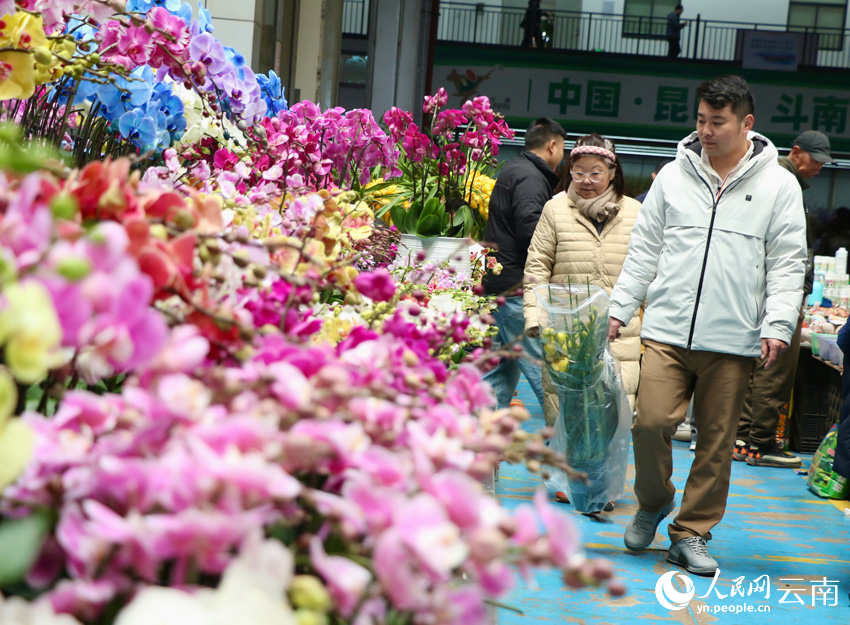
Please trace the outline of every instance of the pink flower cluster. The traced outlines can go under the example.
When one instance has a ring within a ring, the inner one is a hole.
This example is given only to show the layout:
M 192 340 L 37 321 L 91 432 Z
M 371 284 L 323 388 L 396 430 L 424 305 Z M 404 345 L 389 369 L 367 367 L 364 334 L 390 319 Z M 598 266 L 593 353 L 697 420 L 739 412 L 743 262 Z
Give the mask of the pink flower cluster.
M 166 323 L 160 314 L 149 308 L 154 296 L 154 284 L 150 277 L 142 272 L 137 261 L 130 252 L 130 239 L 124 227 L 114 222 L 101 222 L 86 233 L 72 220 L 54 220 L 52 212 L 59 202 L 70 202 L 69 197 L 60 195 L 58 185 L 48 177 L 36 172 L 19 181 L 8 180 L 0 174 L 0 203 L 6 207 L 0 221 L 0 247 L 6 249 L 11 271 L 28 281 L 35 280 L 42 284 L 52 297 L 62 330 L 62 345 L 74 351 L 73 361 L 77 370 L 88 383 L 147 366 L 163 346 L 167 332 Z
M 322 111 L 317 105 L 310 102 L 302 102 L 292 106 L 288 111 L 281 111 L 276 118 L 268 118 L 263 124 L 267 135 L 269 155 L 280 172 L 276 179 L 283 179 L 287 176 L 300 175 L 308 189 L 314 190 L 333 186 L 346 188 L 354 182 L 363 185 L 369 181 L 372 169 L 378 165 L 394 169 L 399 153 L 391 139 L 380 127 L 368 109 L 343 110 L 340 106 Z
M 319 528 L 307 547 L 314 567 L 327 584 L 339 615 L 350 620 L 401 609 L 437 623 L 483 623 L 483 598 L 502 595 L 513 585 L 509 562 L 525 567 L 549 564 L 570 570 L 579 566 L 576 535 L 567 518 L 555 513 L 544 499 L 512 516 L 484 493 L 479 479 L 490 471 L 516 421 L 507 413 L 489 413 L 490 393 L 477 370 L 466 364 L 453 372 L 431 357 L 415 325 L 396 319 L 389 333 L 358 332 L 337 348 L 299 347 L 274 334 L 264 340 L 256 359 L 239 367 L 188 375 L 203 365 L 204 341 L 188 326 L 170 338 L 185 348 L 179 362 L 163 360 L 120 395 L 69 394 L 52 420 L 31 412 L 23 418 L 37 433 L 36 457 L 19 481 L 4 493 L 3 510 L 12 516 L 43 505 L 58 510 L 59 523 L 30 574 L 30 583 L 46 589 L 55 609 L 91 620 L 110 600 L 147 584 L 192 585 L 203 575 L 220 575 L 254 527 L 285 527 L 297 536 Z M 340 553 L 326 553 L 325 545 L 342 541 L 374 555 L 373 572 Z

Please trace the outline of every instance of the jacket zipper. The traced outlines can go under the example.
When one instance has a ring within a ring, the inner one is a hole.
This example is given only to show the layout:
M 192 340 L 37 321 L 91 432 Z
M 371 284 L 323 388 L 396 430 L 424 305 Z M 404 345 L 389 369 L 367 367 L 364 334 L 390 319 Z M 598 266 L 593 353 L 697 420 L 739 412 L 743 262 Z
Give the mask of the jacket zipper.
M 729 189 L 736 185 L 749 172 L 752 167 L 743 173 L 727 187 L 722 189 L 719 194 L 715 195 L 709 183 L 701 176 L 690 158 L 688 160 L 694 170 L 695 174 L 705 185 L 709 191 L 713 199 L 712 213 L 706 242 L 704 258 L 697 290 L 696 297 L 686 350 L 690 353 L 692 343 L 703 285 L 710 245 L 717 208 L 722 195 Z

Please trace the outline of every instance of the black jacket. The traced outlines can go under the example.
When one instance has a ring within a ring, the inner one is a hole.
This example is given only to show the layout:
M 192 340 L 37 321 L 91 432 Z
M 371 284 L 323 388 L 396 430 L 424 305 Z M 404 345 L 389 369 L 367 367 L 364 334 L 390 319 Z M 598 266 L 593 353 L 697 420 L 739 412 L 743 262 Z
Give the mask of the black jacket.
M 812 293 L 814 276 L 814 239 L 811 227 L 808 227 L 809 217 L 808 208 L 804 201 L 804 209 L 806 213 L 807 230 L 806 234 L 807 244 L 807 254 L 805 276 L 803 290 L 805 305 L 805 296 Z M 787 156 L 778 158 L 778 164 L 793 174 L 804 191 L 809 188 L 809 184 L 800 176 L 796 167 Z
M 482 281 L 486 294 L 499 294 L 521 287 L 530 242 L 544 206 L 551 198 L 558 179 L 556 175 L 541 158 L 530 152 L 524 152 L 503 166 L 499 174 L 490 198 L 489 215 L 484 238 L 487 243 L 496 247 L 495 258 L 503 267 L 500 275 L 487 274 Z

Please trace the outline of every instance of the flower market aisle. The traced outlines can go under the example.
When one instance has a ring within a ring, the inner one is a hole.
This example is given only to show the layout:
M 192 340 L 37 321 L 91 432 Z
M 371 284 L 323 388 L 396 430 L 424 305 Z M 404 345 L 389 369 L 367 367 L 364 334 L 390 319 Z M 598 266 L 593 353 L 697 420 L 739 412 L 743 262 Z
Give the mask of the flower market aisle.
M 850 514 L 844 514 L 850 503 L 821 500 L 807 489 L 805 479 L 792 470 L 754 467 L 738 462 L 733 462 L 732 485 L 726 516 L 709 543 L 710 552 L 720 563 L 720 575 L 711 591 L 712 578 L 694 576 L 666 562 L 668 540 L 665 528 L 670 517 L 662 522 L 654 544 L 643 554 L 631 554 L 623 546 L 622 533 L 637 507 L 632 488 L 634 469 L 631 456 L 626 497 L 618 502 L 615 510 L 596 519 L 575 513 L 568 504 L 555 503 L 550 496 L 551 505 L 571 511 L 589 557 L 611 559 L 617 576 L 624 581 L 629 591 L 625 597 L 613 598 L 598 590 L 568 591 L 557 572 L 539 571 L 534 577 L 540 590 L 535 590 L 520 582 L 504 602 L 525 612 L 523 616 L 503 609 L 498 614 L 499 625 L 528 625 L 536 620 L 580 624 L 664 623 L 754 625 L 787 623 L 824 625 L 850 622 L 848 599 L 850 568 Z M 496 492 L 504 508 L 512 509 L 530 500 L 541 480 L 527 471 L 523 465 L 502 464 Z M 660 576 L 675 570 L 677 582 L 689 578 L 693 585 L 693 597 L 683 609 L 673 610 L 662 607 L 655 595 Z M 693 457 L 686 443 L 674 442 L 674 482 L 678 488 L 677 504 Z M 533 417 L 523 427 L 530 432 L 543 428 L 543 416 L 525 379 L 520 382 L 519 396 Z M 762 575 L 770 578 L 770 593 L 749 591 Z M 827 594 L 812 607 L 813 587 L 825 587 Z M 739 579 L 743 593 L 730 596 Z M 804 468 L 812 458 L 804 456 Z M 786 589 L 800 589 L 786 594 Z

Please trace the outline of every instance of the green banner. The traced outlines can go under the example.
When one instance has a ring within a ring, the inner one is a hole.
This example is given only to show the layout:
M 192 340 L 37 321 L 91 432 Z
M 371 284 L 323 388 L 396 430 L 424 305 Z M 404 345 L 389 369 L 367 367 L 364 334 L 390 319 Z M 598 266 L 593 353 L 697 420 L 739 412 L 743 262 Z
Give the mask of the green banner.
M 449 105 L 458 106 L 467 99 L 480 95 L 488 96 L 494 109 L 503 114 L 514 127 L 524 127 L 536 118 L 546 116 L 560 121 L 571 135 L 595 133 L 655 139 L 679 139 L 695 128 L 697 102 L 695 90 L 702 81 L 727 73 L 738 73 L 748 80 L 756 100 L 755 130 L 769 137 L 780 147 L 787 147 L 799 132 L 809 129 L 820 130 L 829 136 L 835 151 L 850 152 L 850 126 L 847 119 L 850 102 L 850 74 L 843 70 L 804 71 L 796 73 L 747 70 L 725 63 L 673 62 L 662 59 L 605 55 L 570 54 L 439 44 L 436 49 L 433 79 L 434 89 L 443 85 L 449 94 Z

